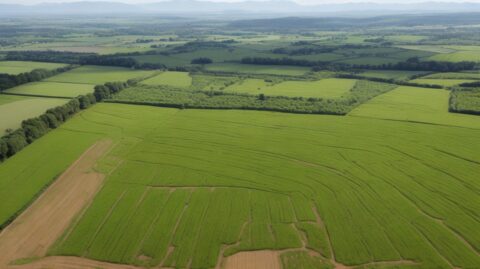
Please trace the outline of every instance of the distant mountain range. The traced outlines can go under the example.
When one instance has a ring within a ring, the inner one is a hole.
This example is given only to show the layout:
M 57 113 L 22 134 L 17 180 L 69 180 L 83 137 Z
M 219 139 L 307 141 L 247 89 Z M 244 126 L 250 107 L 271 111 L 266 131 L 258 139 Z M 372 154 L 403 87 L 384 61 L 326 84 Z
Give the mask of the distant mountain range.
M 268 14 L 313 15 L 317 14 L 335 16 L 345 15 L 364 16 L 383 14 L 401 14 L 471 12 L 480 12 L 480 3 L 458 2 L 425 2 L 413 4 L 392 3 L 388 4 L 372 3 L 368 2 L 360 3 L 322 4 L 312 6 L 301 5 L 289 0 L 277 1 L 248 1 L 231 3 L 223 2 L 215 2 L 192 0 L 170 0 L 155 3 L 143 4 L 128 4 L 115 2 L 101 1 L 94 2 L 90 1 L 84 1 L 69 3 L 45 3 L 34 5 L 0 4 L 0 15 L 55 14 L 62 15 L 73 14 L 177 14 L 217 14 L 221 13 L 230 14 L 236 13 L 243 14 Z

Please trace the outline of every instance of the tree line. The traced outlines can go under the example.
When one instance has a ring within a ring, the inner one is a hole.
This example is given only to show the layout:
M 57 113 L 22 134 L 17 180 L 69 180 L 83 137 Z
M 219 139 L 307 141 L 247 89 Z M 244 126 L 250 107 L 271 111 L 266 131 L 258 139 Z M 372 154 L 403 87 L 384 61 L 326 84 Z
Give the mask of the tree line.
M 295 66 L 312 67 L 313 71 L 329 70 L 338 71 L 346 71 L 358 69 L 387 70 L 425 71 L 446 72 L 456 72 L 464 70 L 475 70 L 479 68 L 475 62 L 451 62 L 429 61 L 422 61 L 415 57 L 402 62 L 377 65 L 365 64 L 334 63 L 323 61 L 312 61 L 303 59 L 281 58 L 257 57 L 246 57 L 241 60 L 241 64 L 268 65 L 286 65 Z
M 22 73 L 17 75 L 5 74 L 0 74 L 0 91 L 2 91 L 22 84 L 39 81 L 44 79 L 70 70 L 76 67 L 72 65 L 67 66 L 59 68 L 53 70 L 39 69 L 32 70 L 31 72 Z
M 0 138 L 0 162 L 14 155 L 27 146 L 53 129 L 55 129 L 70 118 L 79 111 L 87 108 L 96 103 L 96 97 L 92 94 L 85 95 L 74 98 L 65 104 L 48 110 L 43 114 L 38 117 L 25 120 L 21 123 L 21 127 L 16 130 L 8 132 L 7 134 Z
M 425 84 L 398 80 L 391 78 L 392 79 L 384 78 L 366 77 L 364 76 L 352 74 L 336 74 L 335 77 L 340 78 L 352 79 L 363 80 L 367 80 L 377 82 L 387 83 L 405 86 L 419 87 L 437 89 L 442 89 L 443 87 L 444 86 L 432 84 Z

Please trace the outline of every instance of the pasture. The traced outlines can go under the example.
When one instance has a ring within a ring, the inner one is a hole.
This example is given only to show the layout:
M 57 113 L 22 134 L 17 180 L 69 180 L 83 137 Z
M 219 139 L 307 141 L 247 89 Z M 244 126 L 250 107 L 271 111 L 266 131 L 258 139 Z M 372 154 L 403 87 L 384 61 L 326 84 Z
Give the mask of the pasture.
M 0 135 L 3 135 L 8 128 L 14 130 L 20 127 L 23 120 L 38 116 L 44 113 L 48 109 L 65 103 L 69 100 L 64 99 L 42 98 L 24 97 L 12 96 L 8 95 L 0 94 Z
M 151 85 L 167 85 L 175 87 L 187 87 L 191 86 L 192 82 L 192 78 L 190 76 L 188 72 L 179 72 L 167 71 L 169 72 L 164 72 L 146 80 L 142 81 L 142 84 Z
M 474 82 L 477 80 L 459 79 L 432 79 L 423 78 L 419 79 L 411 80 L 410 82 L 418 83 L 420 84 L 439 85 L 445 87 L 449 87 L 458 85 L 463 83 L 467 83 Z
M 110 153 L 98 163 L 96 170 L 109 175 L 106 184 L 85 213 L 50 250 L 50 254 L 79 256 L 97 260 L 151 266 L 161 265 L 179 268 L 212 268 L 226 256 L 244 251 L 262 249 L 304 251 L 303 244 L 324 258 L 312 261 L 308 256 L 293 253 L 284 258 L 299 263 L 329 264 L 333 261 L 349 265 L 391 264 L 397 268 L 427 268 L 472 267 L 480 262 L 474 250 L 480 243 L 475 214 L 480 209 L 476 176 L 479 172 L 477 139 L 480 130 L 355 117 L 315 116 L 246 111 L 179 110 L 116 104 L 99 104 L 77 116 L 0 166 L 0 173 L 19 173 L 18 165 L 25 167 L 16 181 L 35 180 L 26 175 L 40 169 L 48 169 L 32 157 L 42 154 L 44 160 L 57 156 L 49 161 L 48 168 L 58 170 L 67 163 L 55 149 L 73 138 L 81 142 L 75 149 L 86 148 L 93 140 L 109 137 L 117 144 Z M 13 199 L 12 195 L 2 195 L 0 199 Z M 51 147 L 48 141 L 60 141 Z M 28 193 L 13 197 L 30 197 Z M 26 166 L 38 162 L 38 167 Z
M 267 75 L 279 75 L 298 76 L 302 76 L 311 69 L 303 67 L 285 66 L 279 66 L 257 65 L 242 64 L 228 63 L 216 63 L 214 64 L 208 65 L 205 67 L 207 71 L 231 72 L 236 73 L 266 74 Z
M 79 95 L 83 95 L 93 92 L 94 85 L 88 84 L 65 83 L 55 82 L 35 82 L 22 85 L 9 89 L 4 92 L 8 93 L 25 95 L 44 96 L 63 97 L 67 98 L 71 97 L 75 97 Z
M 12 75 L 17 75 L 17 74 L 29 72 L 35 69 L 44 69 L 51 70 L 62 67 L 66 66 L 65 64 L 49 63 L 38 62 L 20 61 L 0 61 L 0 73 L 4 73 Z
M 466 115 L 450 113 L 448 111 L 450 91 L 441 89 L 433 89 L 414 87 L 405 87 L 403 86 L 374 98 L 350 112 L 349 115 L 353 116 L 373 118 L 395 120 L 418 122 L 442 125 L 455 126 L 480 129 L 480 122 L 479 118 Z
M 154 71 L 132 70 L 126 68 L 116 67 L 94 66 L 81 66 L 83 67 L 76 68 L 72 70 L 49 78 L 44 81 L 51 82 L 70 83 L 81 84 L 92 84 L 94 85 L 103 84 L 107 82 L 125 81 L 129 79 L 140 78 L 145 78 L 154 74 Z
M 276 84 L 272 84 L 259 79 L 247 79 L 232 85 L 226 88 L 225 91 L 232 92 L 254 94 L 263 94 L 271 96 L 303 97 L 310 98 L 310 97 L 317 98 L 339 98 L 346 94 L 354 87 L 357 80 L 329 78 L 316 81 L 286 81 Z

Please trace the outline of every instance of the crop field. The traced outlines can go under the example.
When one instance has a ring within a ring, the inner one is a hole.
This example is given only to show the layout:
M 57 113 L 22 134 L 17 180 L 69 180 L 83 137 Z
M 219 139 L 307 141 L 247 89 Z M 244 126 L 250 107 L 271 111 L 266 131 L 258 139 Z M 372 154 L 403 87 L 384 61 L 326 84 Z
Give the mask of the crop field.
M 443 61 L 455 62 L 468 61 L 476 61 L 476 62 L 480 61 L 480 50 L 460 50 L 462 51 L 458 51 L 451 53 L 441 54 L 437 54 L 429 58 L 432 60 Z
M 129 79 L 140 78 L 144 78 L 153 75 L 154 71 L 131 70 L 126 68 L 116 67 L 88 66 L 83 66 L 73 70 L 51 77 L 45 80 L 49 82 L 71 83 L 82 84 L 92 84 L 94 85 L 103 84 L 107 82 L 121 81 L 125 81 Z
M 478 118 L 466 115 L 449 113 L 448 110 L 450 91 L 441 89 L 433 89 L 414 87 L 405 87 L 401 86 L 394 90 L 374 98 L 351 112 L 349 115 L 373 118 L 429 123 L 442 125 L 457 126 L 472 128 L 480 128 L 480 122 Z
M 224 91 L 253 94 L 263 94 L 273 96 L 303 97 L 326 98 L 339 98 L 350 91 L 354 86 L 357 80 L 329 78 L 331 79 L 324 79 L 316 81 L 287 81 L 272 85 L 269 83 L 259 79 L 248 79 L 228 87 Z
M 241 64 L 227 63 L 221 63 L 217 64 L 206 65 L 206 69 L 210 71 L 231 72 L 245 73 L 260 74 L 281 75 L 300 76 L 304 74 L 309 71 L 309 68 L 302 67 L 284 66 L 273 66 Z
M 480 134 L 479 129 L 464 128 L 352 117 L 294 115 L 263 112 L 235 111 L 180 110 L 115 104 L 99 104 L 64 125 L 1 166 L 0 173 L 19 173 L 14 167 L 32 162 L 31 153 L 42 152 L 43 156 L 55 155 L 55 149 L 68 139 L 77 138 L 81 144 L 71 151 L 72 156 L 95 139 L 109 137 L 117 142 L 115 148 L 97 164 L 97 170 L 110 175 L 105 185 L 81 219 L 72 226 L 49 252 L 54 255 L 74 255 L 102 261 L 150 266 L 162 265 L 179 268 L 212 268 L 225 257 L 243 251 L 263 249 L 296 251 L 283 257 L 284 263 L 326 265 L 334 261 L 348 265 L 390 265 L 394 268 L 448 268 L 452 266 L 469 268 L 480 262 L 476 249 L 480 243 L 475 212 L 480 210 L 476 176 L 479 172 L 476 137 Z M 48 169 L 40 166 L 26 167 L 16 181 L 28 180 L 27 175 L 37 169 Z M 52 171 L 66 164 L 64 157 L 50 160 L 48 166 Z M 312 260 L 306 249 L 316 252 L 320 258 Z M 49 140 L 61 141 L 51 149 L 46 146 Z M 3 195 L 1 199 L 14 199 Z
M 0 135 L 3 135 L 8 128 L 14 130 L 18 128 L 23 120 L 38 116 L 45 112 L 48 109 L 65 103 L 69 100 L 63 99 L 44 98 L 22 97 L 13 97 L 9 95 L 0 94 Z
M 88 84 L 65 83 L 55 82 L 36 82 L 22 85 L 9 89 L 4 92 L 9 93 L 27 95 L 44 96 L 67 97 L 75 97 L 79 95 L 83 95 L 93 92 L 94 85 Z
M 411 82 L 422 84 L 438 85 L 442 86 L 447 87 L 455 86 L 460 84 L 465 83 L 475 82 L 477 80 L 459 79 L 432 79 L 423 78 L 419 79 L 411 80 Z
M 50 70 L 66 66 L 65 64 L 47 63 L 38 62 L 18 61 L 0 61 L 0 73 L 4 73 L 8 74 L 15 75 L 22 73 L 29 72 L 35 69 L 46 69 Z
M 358 75 L 371 78 L 395 79 L 400 80 L 408 80 L 411 76 L 423 74 L 427 72 L 415 71 L 399 71 L 393 70 L 395 71 L 387 70 L 369 70 L 362 72 L 358 73 Z
M 480 80 L 480 73 L 474 72 L 446 72 L 444 73 L 435 73 L 421 78 L 426 79 L 459 79 L 476 80 Z
M 192 80 L 188 72 L 173 72 L 167 71 L 169 72 L 163 72 L 158 75 L 143 81 L 142 80 L 142 84 L 151 85 L 167 85 L 177 87 L 187 87 L 191 86 Z

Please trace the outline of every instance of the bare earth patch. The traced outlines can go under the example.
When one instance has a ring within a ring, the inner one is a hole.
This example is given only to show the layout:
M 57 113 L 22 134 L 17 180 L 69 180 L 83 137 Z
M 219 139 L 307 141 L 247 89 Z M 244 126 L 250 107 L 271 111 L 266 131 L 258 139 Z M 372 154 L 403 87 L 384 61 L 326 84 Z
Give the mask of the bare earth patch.
M 279 253 L 275 251 L 265 250 L 263 251 L 253 251 L 241 252 L 226 258 L 225 262 L 224 269 L 282 269 L 280 261 Z
M 108 150 L 111 145 L 111 141 L 100 141 L 92 146 L 59 177 L 40 197 L 0 234 L 0 268 L 9 268 L 8 264 L 19 259 L 34 257 L 41 257 L 45 256 L 48 249 L 62 234 L 74 218 L 95 195 L 101 186 L 105 175 L 93 171 L 92 169 L 98 159 Z M 42 268 L 69 268 L 67 267 L 52 267 L 50 265 Z

